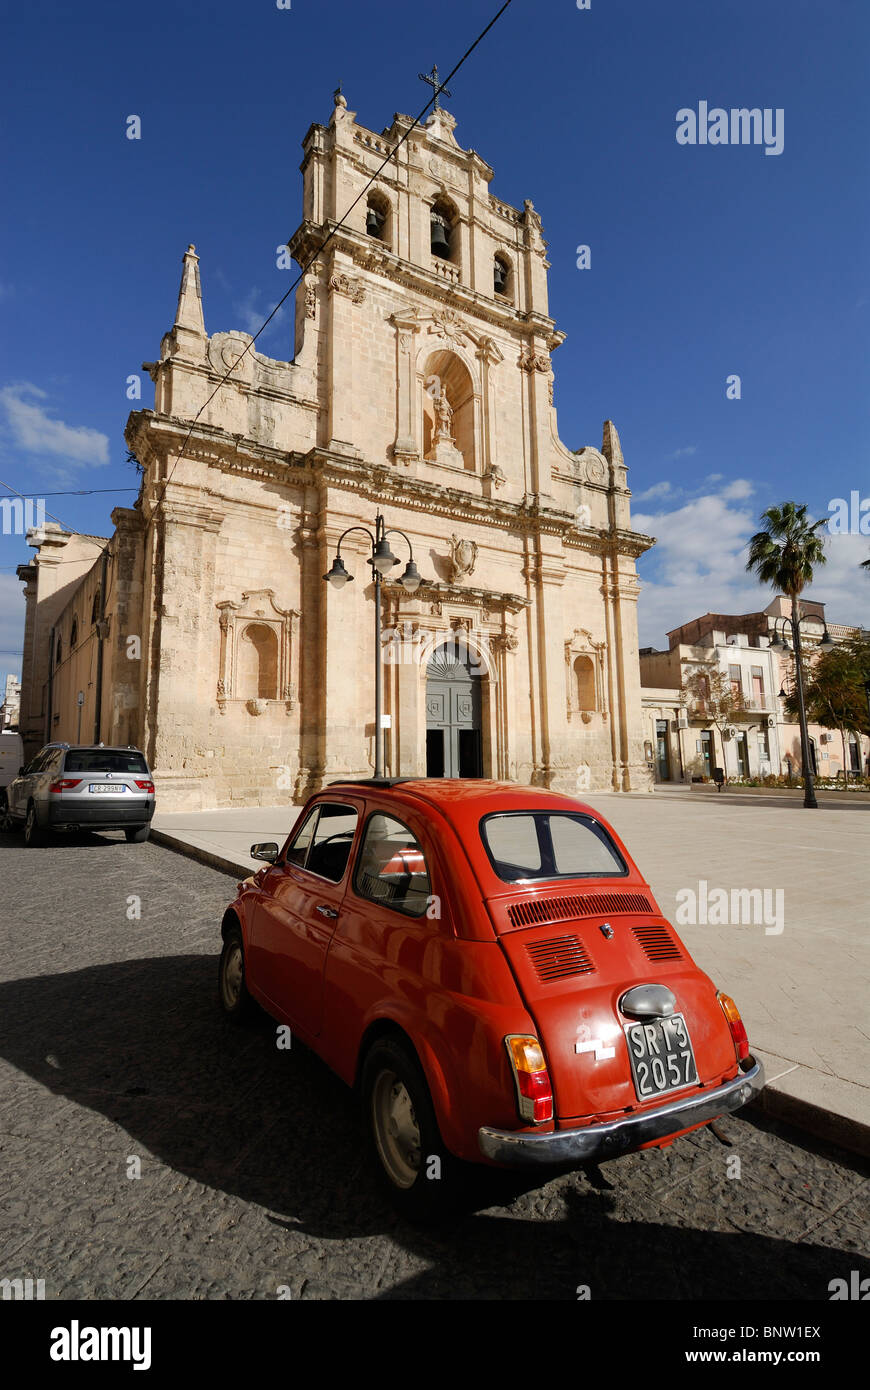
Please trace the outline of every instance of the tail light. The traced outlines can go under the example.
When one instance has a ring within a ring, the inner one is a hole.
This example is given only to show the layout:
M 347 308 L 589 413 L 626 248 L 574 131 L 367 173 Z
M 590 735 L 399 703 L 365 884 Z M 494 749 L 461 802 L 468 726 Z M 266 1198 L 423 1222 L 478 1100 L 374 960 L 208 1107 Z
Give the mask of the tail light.
M 50 793 L 59 793 L 65 790 L 79 786 L 83 779 L 79 778 L 74 779 L 68 778 L 58 778 L 51 782 L 49 788 Z
M 149 794 L 154 793 L 154 783 L 150 780 L 143 780 L 135 779 L 135 786 Z
M 717 998 L 729 1025 L 738 1061 L 744 1060 L 749 1054 L 749 1046 L 747 1032 L 739 1011 L 733 999 L 722 992 L 718 992 Z
M 533 1036 L 520 1035 L 506 1037 L 505 1042 L 512 1069 L 516 1087 L 519 1115 L 525 1122 L 542 1123 L 553 1119 L 553 1096 L 551 1083 L 543 1053 L 539 1041 Z

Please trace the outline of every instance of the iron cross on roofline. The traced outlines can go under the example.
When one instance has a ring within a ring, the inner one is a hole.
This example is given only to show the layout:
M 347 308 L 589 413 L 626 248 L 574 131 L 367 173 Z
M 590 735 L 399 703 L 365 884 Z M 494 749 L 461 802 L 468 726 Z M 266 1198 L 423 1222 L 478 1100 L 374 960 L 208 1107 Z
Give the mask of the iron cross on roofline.
M 437 64 L 434 64 L 431 75 L 422 73 L 418 74 L 420 80 L 424 81 L 434 88 L 434 105 L 433 109 L 437 111 L 441 109 L 439 97 L 442 93 L 449 98 L 453 95 L 451 91 L 444 86 L 440 85 L 438 81 L 438 71 Z

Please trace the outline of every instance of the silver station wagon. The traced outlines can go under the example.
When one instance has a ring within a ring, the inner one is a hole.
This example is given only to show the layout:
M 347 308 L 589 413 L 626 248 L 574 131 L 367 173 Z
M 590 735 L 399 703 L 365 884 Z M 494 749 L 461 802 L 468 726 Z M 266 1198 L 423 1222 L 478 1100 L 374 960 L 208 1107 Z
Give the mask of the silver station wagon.
M 139 749 L 58 743 L 46 745 L 10 784 L 0 824 L 6 831 L 23 825 L 25 842 L 32 846 L 43 842 L 50 831 L 124 830 L 128 841 L 141 842 L 147 840 L 155 807 L 154 783 L 146 759 Z

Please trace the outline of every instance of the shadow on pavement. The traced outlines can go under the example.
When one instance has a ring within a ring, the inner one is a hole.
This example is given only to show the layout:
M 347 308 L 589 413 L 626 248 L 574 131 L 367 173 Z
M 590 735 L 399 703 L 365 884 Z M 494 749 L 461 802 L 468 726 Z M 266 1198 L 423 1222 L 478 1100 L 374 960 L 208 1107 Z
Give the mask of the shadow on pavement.
M 589 1285 L 593 1299 L 828 1298 L 827 1283 L 856 1269 L 867 1278 L 870 1263 L 853 1253 L 750 1233 L 721 1233 L 613 1216 L 614 1191 L 621 1185 L 619 1162 L 606 1167 L 606 1178 L 577 1174 L 560 1194 L 555 1217 L 544 1208 L 532 1216 L 491 1209 L 523 1190 L 523 1181 L 491 1171 L 476 1174 L 477 1208 L 438 1231 L 417 1230 L 402 1222 L 384 1201 L 367 1168 L 351 1093 L 301 1045 L 280 1053 L 274 1043 L 276 1026 L 263 1015 L 249 1028 L 237 1029 L 221 1018 L 216 1001 L 217 957 L 177 956 L 128 962 L 0 983 L 0 1055 L 50 1091 L 87 1109 L 59 1106 L 58 1141 L 75 1143 L 78 1126 L 86 1130 L 89 1110 L 101 1113 L 176 1172 L 269 1210 L 272 1223 L 328 1242 L 386 1235 L 418 1262 L 383 1298 L 575 1298 L 578 1285 Z

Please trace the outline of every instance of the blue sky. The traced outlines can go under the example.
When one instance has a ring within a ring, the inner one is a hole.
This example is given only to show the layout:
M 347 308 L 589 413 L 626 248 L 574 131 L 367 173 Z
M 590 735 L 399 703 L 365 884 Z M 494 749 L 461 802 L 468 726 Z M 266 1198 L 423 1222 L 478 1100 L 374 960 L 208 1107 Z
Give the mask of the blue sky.
M 582 12 L 573 0 L 517 0 L 451 84 L 457 138 L 494 166 L 493 192 L 515 204 L 533 199 L 549 240 L 551 312 L 569 338 L 554 356 L 560 435 L 570 448 L 600 443 L 603 419 L 616 421 L 629 469 L 634 525 L 659 537 L 658 547 L 641 561 L 641 644 L 663 645 L 665 629 L 706 610 L 745 611 L 768 600 L 743 570 L 742 550 L 764 507 L 794 497 L 823 517 L 834 497 L 868 496 L 868 63 L 870 9 L 863 0 L 746 0 L 699 4 L 697 0 L 595 0 Z M 311 121 L 328 121 L 338 80 L 360 122 L 380 131 L 397 111 L 418 113 L 428 91 L 416 76 L 436 61 L 444 75 L 499 6 L 496 0 L 439 0 L 437 7 L 294 0 L 288 11 L 269 0 L 159 0 L 147 5 L 49 2 L 6 12 L 4 83 L 0 99 L 5 215 L 0 233 L 0 477 L 25 494 L 99 487 L 118 492 L 46 498 L 46 506 L 72 528 L 109 535 L 111 507 L 133 503 L 135 478 L 125 459 L 126 377 L 158 355 L 161 336 L 172 324 L 183 250 L 193 240 L 200 255 L 207 330 L 255 329 L 290 283 L 274 254 L 299 223 L 301 141 Z M 783 109 L 783 153 L 766 156 L 763 145 L 678 145 L 676 112 L 712 106 Z M 870 537 L 831 537 L 828 564 L 812 590 L 834 621 L 870 623 L 870 578 L 856 566 L 870 551 Z M 21 537 L 0 536 L 0 676 L 18 668 L 23 609 L 14 567 L 31 554 Z M 270 356 L 289 357 L 290 317 L 285 312 L 257 343 Z M 130 114 L 142 117 L 142 140 L 124 137 Z M 741 377 L 741 399 L 726 400 L 726 377 Z M 591 269 L 575 266 L 579 244 L 591 246 Z M 145 376 L 142 404 L 154 401 Z

